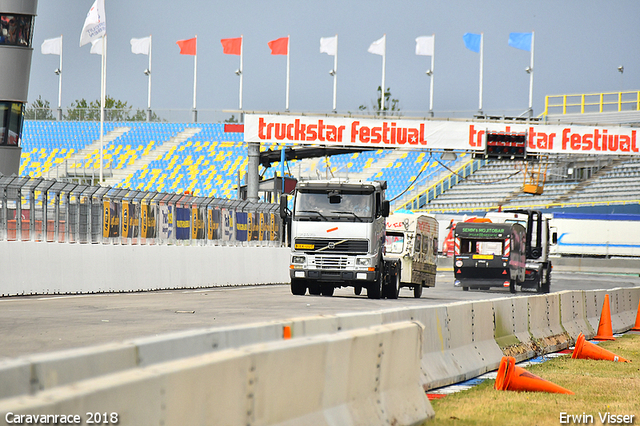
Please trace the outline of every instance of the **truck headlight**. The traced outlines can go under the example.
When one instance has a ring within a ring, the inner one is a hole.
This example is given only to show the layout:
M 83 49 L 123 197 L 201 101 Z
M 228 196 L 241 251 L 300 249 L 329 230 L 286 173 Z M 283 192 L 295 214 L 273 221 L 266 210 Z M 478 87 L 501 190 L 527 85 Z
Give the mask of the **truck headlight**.
M 291 264 L 304 264 L 305 262 L 305 256 L 292 256 Z
M 371 264 L 371 258 L 357 258 L 356 261 L 356 266 L 370 266 Z

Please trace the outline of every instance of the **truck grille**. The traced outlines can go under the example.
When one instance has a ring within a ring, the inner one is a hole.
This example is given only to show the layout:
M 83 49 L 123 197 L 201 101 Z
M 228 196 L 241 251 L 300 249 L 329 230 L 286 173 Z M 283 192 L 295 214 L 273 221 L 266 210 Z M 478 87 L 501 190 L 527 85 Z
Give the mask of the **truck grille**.
M 316 267 L 320 269 L 346 269 L 347 265 L 347 257 L 337 256 L 315 256 Z
M 321 253 L 338 253 L 361 254 L 367 254 L 369 249 L 369 244 L 367 240 L 341 239 L 307 239 L 299 238 L 295 240 L 295 248 L 311 254 L 319 251 Z

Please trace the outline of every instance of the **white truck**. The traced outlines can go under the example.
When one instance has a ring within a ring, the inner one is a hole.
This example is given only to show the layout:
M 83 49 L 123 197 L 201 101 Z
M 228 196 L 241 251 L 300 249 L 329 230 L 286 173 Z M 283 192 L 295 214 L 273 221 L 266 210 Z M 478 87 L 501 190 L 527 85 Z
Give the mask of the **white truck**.
M 385 198 L 386 181 L 348 181 L 333 179 L 299 182 L 296 187 L 293 211 L 288 212 L 286 195 L 280 199 L 280 213 L 284 220 L 291 220 L 290 233 L 291 252 L 290 257 L 290 268 L 291 290 L 294 295 L 304 295 L 308 289 L 310 294 L 332 296 L 336 287 L 352 286 L 356 295 L 360 295 L 363 288 L 367 290 L 367 297 L 374 299 L 387 298 L 394 299 L 398 297 L 399 285 L 399 260 L 384 258 L 385 230 L 385 219 L 389 214 L 389 203 Z
M 438 222 L 434 217 L 409 213 L 393 213 L 386 219 L 386 256 L 391 259 L 398 259 L 401 263 L 400 287 L 412 287 L 415 299 L 421 297 L 423 287 L 431 287 L 435 286 L 438 245 Z
M 549 257 L 550 251 L 550 246 L 557 242 L 557 234 L 552 228 L 549 223 L 550 217 L 543 215 L 542 212 L 534 210 L 505 210 L 501 212 L 488 212 L 484 217 L 489 219 L 494 223 L 520 223 L 526 230 L 526 263 L 525 278 L 524 282 L 520 284 L 522 288 L 531 288 L 535 289 L 540 293 L 549 293 L 551 280 L 552 263 Z

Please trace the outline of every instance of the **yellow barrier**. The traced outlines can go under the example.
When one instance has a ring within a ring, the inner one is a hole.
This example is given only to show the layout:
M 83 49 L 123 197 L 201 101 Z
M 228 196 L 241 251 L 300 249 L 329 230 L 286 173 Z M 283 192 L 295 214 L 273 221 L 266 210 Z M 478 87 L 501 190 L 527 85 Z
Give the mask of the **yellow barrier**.
M 549 95 L 545 97 L 545 111 L 539 116 L 544 117 L 550 114 L 584 113 L 618 112 L 632 110 L 636 111 L 640 110 L 640 91 L 622 91 L 618 92 L 609 92 L 585 94 L 553 95 Z

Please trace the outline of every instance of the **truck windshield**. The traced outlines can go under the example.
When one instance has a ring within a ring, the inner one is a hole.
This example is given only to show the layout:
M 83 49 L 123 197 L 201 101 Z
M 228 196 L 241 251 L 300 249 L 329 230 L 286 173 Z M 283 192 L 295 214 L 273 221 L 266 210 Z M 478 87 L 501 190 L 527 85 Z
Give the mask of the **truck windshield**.
M 484 240 L 468 239 L 462 238 L 460 244 L 460 254 L 470 254 L 493 255 L 503 255 L 503 245 L 504 241 L 492 240 Z
M 397 232 L 388 232 L 387 230 L 386 234 L 385 245 L 386 253 L 392 254 L 393 253 L 397 254 L 403 252 L 404 248 L 404 234 Z
M 294 218 L 298 220 L 354 221 L 358 222 L 363 221 L 371 221 L 373 216 L 373 193 L 366 194 L 341 191 L 340 193 L 323 191 L 321 192 L 305 192 L 297 192 L 294 213 Z

